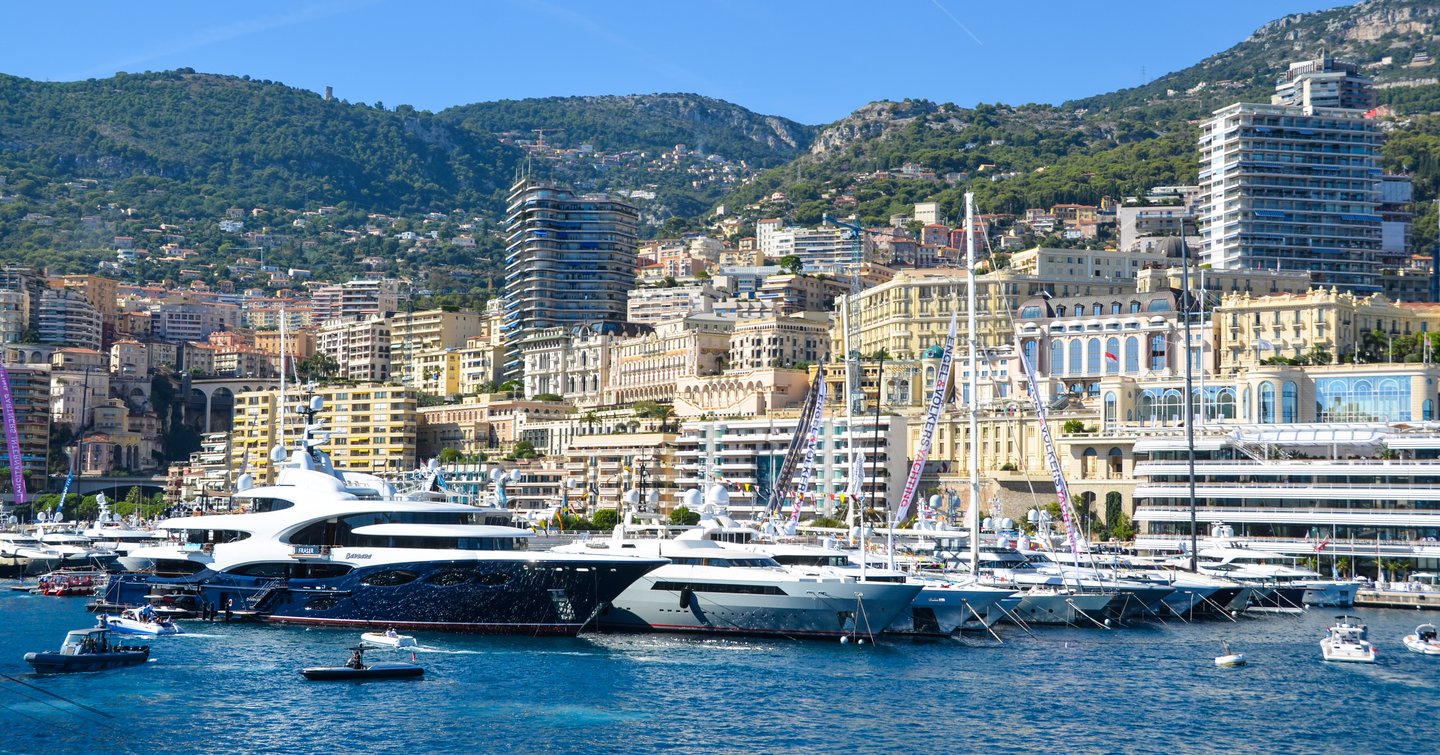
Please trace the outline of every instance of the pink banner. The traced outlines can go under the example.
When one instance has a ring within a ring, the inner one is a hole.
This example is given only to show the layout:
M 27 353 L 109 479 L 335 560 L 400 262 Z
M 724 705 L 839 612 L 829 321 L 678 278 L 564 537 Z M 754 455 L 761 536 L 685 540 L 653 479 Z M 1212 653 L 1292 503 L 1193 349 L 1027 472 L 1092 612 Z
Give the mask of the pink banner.
M 926 423 L 923 428 L 914 460 L 899 502 L 895 518 L 891 525 L 897 527 L 906 519 L 910 505 L 923 472 L 925 463 L 931 448 L 939 417 L 943 409 L 945 396 L 952 368 L 953 348 L 956 337 L 956 314 L 952 311 L 948 335 L 934 389 L 929 406 Z
M 4 429 L 10 466 L 15 505 L 24 506 L 27 500 L 23 466 L 24 462 L 19 443 L 17 422 L 8 371 L 0 362 L 0 408 L 4 413 Z

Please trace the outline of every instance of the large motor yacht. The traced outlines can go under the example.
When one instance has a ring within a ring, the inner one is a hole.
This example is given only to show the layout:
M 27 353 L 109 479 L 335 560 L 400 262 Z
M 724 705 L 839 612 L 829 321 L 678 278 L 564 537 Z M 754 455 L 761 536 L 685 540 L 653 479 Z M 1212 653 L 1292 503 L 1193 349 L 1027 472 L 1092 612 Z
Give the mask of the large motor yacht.
M 578 542 L 556 549 L 562 552 L 628 554 L 648 558 L 665 558 L 671 562 L 641 577 L 613 601 L 613 607 L 600 613 L 596 621 L 601 628 L 723 634 L 821 638 L 873 638 L 909 608 L 922 588 L 918 585 L 880 581 L 863 581 L 848 573 L 783 566 L 764 553 L 732 547 L 707 536 L 704 528 L 688 529 L 672 539 L 665 528 L 638 530 L 627 525 L 618 526 L 611 537 Z
M 838 576 L 858 581 L 917 584 L 921 589 L 907 612 L 903 611 L 885 628 L 890 632 L 905 634 L 948 635 L 983 623 L 987 625 L 991 608 L 1014 594 L 1013 590 L 982 585 L 968 577 L 900 571 L 869 557 L 861 569 L 861 551 L 840 548 L 837 543 L 817 545 L 766 537 L 760 530 L 742 525 L 725 514 L 702 509 L 701 527 L 706 537 L 730 548 L 767 555 L 779 564 L 810 575 Z
M 2 532 L 0 536 L 0 576 L 15 577 L 43 574 L 59 567 L 64 561 L 64 556 L 55 550 L 47 546 L 34 536 L 13 532 Z
M 316 438 L 315 413 L 321 408 L 318 399 L 311 402 L 305 434 L 285 464 L 283 448 L 271 455 L 281 469 L 276 484 L 249 488 L 242 482 L 233 499 L 245 512 L 167 519 L 158 525 L 177 539 L 170 545 L 134 549 L 120 561 L 133 571 L 112 575 L 104 599 L 111 604 L 138 605 L 150 594 L 183 591 L 216 608 L 281 623 L 508 633 L 575 635 L 606 605 L 643 574 L 665 563 L 663 559 L 591 553 L 571 554 L 527 550 L 531 531 L 513 527 L 509 510 L 446 502 L 441 495 L 419 491 L 402 495 L 389 483 L 371 475 L 336 471 Z

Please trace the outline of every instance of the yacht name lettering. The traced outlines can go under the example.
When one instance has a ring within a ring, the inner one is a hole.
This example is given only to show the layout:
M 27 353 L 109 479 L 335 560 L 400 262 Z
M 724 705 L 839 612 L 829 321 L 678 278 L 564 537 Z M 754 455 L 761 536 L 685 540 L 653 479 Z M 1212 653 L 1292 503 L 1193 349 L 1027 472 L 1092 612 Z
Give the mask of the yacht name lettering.
M 343 557 L 347 559 L 363 560 L 372 558 L 373 554 L 365 553 L 347 553 Z

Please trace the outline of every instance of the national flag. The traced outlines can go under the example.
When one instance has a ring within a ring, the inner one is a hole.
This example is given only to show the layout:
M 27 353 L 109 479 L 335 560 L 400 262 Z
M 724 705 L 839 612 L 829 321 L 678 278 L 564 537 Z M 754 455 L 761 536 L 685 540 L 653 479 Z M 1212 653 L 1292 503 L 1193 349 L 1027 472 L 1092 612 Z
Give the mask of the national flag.
M 1274 343 L 1266 339 L 1262 338 L 1258 340 L 1258 348 L 1261 350 L 1274 350 L 1275 347 Z
M 1112 353 L 1107 351 L 1104 354 L 1105 359 L 1109 361 L 1119 362 L 1119 357 Z
M 1317 552 L 1326 549 L 1330 543 L 1330 539 L 1326 538 L 1316 544 L 1315 549 Z

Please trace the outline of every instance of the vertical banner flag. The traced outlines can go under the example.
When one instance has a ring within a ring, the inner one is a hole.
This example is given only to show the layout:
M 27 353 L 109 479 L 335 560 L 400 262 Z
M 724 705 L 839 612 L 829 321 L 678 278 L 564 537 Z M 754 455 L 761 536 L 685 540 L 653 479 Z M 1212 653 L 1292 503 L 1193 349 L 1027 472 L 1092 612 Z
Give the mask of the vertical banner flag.
M 956 314 L 953 310 L 948 335 L 934 389 L 929 406 L 929 410 L 912 466 L 900 499 L 892 526 L 898 526 L 907 517 L 910 504 L 917 487 L 930 451 L 939 417 L 944 404 L 944 400 L 950 377 L 956 336 Z
M 827 392 L 827 387 L 823 372 L 816 375 L 821 380 L 816 396 L 816 408 L 809 427 L 807 446 L 801 472 L 801 476 L 796 488 L 795 498 L 792 507 L 790 522 L 793 524 L 798 522 L 802 503 L 807 492 L 813 475 L 816 452 L 823 426 L 824 408 Z
M 1040 397 L 1039 389 L 1032 366 L 1026 357 L 1023 348 L 1017 351 L 1023 367 L 1036 415 L 1047 463 L 1051 471 L 1059 504 L 1065 524 L 1068 544 L 1074 557 L 1077 569 L 1079 565 L 1079 550 L 1077 542 L 1076 528 L 1072 512 L 1068 487 L 1064 479 L 1049 429 L 1043 403 Z
M 10 469 L 15 506 L 24 506 L 27 501 L 24 477 L 23 462 L 19 441 L 17 423 L 8 370 L 0 362 L 0 407 L 4 413 L 4 430 Z

